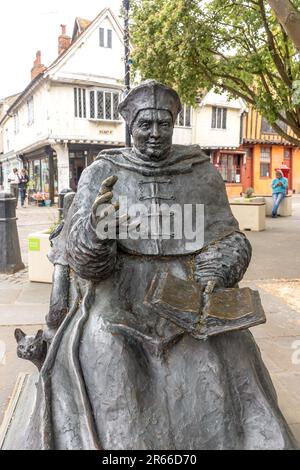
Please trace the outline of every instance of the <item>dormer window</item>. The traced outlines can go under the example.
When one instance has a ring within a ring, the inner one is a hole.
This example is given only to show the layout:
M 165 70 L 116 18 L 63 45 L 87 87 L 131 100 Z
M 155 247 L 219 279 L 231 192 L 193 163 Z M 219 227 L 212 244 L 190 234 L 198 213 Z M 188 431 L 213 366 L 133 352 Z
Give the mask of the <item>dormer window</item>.
M 100 47 L 108 48 L 112 48 L 112 30 L 110 29 L 103 28 L 99 28 L 99 43 Z
M 211 128 L 214 129 L 226 129 L 227 127 L 227 108 L 216 107 L 212 107 L 212 115 Z

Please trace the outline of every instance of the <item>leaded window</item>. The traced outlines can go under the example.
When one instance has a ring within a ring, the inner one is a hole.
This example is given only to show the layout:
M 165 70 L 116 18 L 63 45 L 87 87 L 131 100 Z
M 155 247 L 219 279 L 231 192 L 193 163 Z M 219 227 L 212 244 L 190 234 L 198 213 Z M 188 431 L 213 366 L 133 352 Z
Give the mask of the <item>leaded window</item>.
M 120 92 L 115 92 L 100 90 L 91 90 L 90 93 L 90 110 L 89 117 L 90 119 L 105 120 L 110 120 L 119 121 L 120 117 L 118 111 L 118 107 L 120 100 Z
M 118 106 L 119 104 L 119 93 L 113 93 L 113 119 L 115 120 L 119 120 Z
M 105 118 L 109 120 L 113 119 L 112 118 L 112 94 L 109 92 L 105 92 Z
M 120 117 L 118 111 L 118 107 L 120 100 L 120 93 L 116 91 L 110 91 L 95 89 L 86 90 L 85 88 L 74 88 L 74 113 L 75 117 L 84 118 L 88 117 L 89 119 L 104 120 L 110 120 L 119 121 Z
M 95 93 L 94 91 L 90 91 L 90 116 L 91 118 L 95 118 Z
M 104 109 L 103 96 L 103 92 L 99 91 L 97 93 L 97 119 L 104 119 Z
M 84 89 L 82 89 L 82 96 L 83 102 L 82 106 L 83 110 L 83 116 L 85 119 L 86 115 L 86 90 Z

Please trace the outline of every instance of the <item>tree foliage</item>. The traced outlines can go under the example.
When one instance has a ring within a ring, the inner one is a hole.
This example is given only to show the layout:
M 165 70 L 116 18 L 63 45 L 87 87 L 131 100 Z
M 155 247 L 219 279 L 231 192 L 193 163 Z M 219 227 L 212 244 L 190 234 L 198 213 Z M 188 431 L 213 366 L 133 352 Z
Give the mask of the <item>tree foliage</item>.
M 231 96 L 242 98 L 265 116 L 279 134 L 297 145 L 300 145 L 300 104 L 299 97 L 293 86 L 300 78 L 300 59 L 299 54 L 267 2 L 263 0 L 237 0 L 233 1 L 221 0 L 132 0 L 131 38 L 134 45 L 133 54 L 134 70 L 139 72 L 142 78 L 154 78 L 174 87 L 186 103 L 194 104 L 200 93 L 214 86 L 220 92 L 227 90 Z M 295 135 L 291 136 L 287 134 L 285 125 L 289 125 Z M 295 7 L 300 8 L 300 0 L 292 1 Z

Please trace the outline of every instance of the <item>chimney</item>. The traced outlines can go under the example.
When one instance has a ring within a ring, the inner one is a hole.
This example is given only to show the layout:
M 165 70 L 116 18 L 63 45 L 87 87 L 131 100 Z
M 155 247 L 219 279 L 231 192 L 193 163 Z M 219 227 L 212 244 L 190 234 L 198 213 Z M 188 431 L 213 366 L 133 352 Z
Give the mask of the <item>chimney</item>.
M 31 80 L 32 80 L 37 77 L 40 73 L 45 72 L 43 71 L 47 68 L 41 63 L 41 51 L 37 51 L 36 54 L 36 58 L 34 62 L 33 67 L 31 70 Z
M 66 25 L 61 24 L 61 33 L 59 37 L 58 38 L 58 54 L 60 55 L 68 49 L 71 43 L 71 37 L 66 34 Z

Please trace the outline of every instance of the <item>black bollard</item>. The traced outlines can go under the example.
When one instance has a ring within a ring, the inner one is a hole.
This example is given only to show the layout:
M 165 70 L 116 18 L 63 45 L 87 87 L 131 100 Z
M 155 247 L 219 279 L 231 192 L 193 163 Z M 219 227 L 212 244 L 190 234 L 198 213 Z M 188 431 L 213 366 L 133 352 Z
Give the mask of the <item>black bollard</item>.
M 21 256 L 18 232 L 16 222 L 16 200 L 10 193 L 0 192 L 0 273 L 12 274 L 22 269 L 25 267 L 22 261 Z
M 63 189 L 59 194 L 58 208 L 59 216 L 59 220 L 62 220 L 63 216 L 64 200 L 65 195 L 73 191 L 71 190 L 73 189 L 67 188 L 65 189 Z

